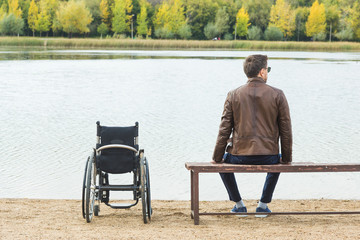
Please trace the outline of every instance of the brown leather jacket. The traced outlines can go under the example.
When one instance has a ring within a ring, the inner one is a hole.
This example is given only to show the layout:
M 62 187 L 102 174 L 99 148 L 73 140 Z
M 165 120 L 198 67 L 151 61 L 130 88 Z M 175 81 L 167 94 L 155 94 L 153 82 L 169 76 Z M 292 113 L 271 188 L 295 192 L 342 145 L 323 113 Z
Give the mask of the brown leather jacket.
M 291 122 L 288 103 L 282 90 L 267 85 L 262 78 L 256 77 L 248 80 L 247 84 L 229 92 L 225 102 L 215 149 L 213 155 L 213 159 L 217 162 L 221 162 L 230 136 L 232 133 L 231 143 L 227 151 L 234 155 L 275 155 L 279 153 L 279 136 L 281 140 L 282 163 L 292 162 L 292 135 Z

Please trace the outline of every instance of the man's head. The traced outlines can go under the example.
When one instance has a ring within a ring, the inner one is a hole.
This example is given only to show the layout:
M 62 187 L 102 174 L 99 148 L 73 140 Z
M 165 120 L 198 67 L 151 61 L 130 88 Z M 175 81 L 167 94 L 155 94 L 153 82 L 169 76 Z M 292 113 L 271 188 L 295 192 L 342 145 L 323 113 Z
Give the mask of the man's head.
M 249 55 L 245 60 L 243 65 L 245 74 L 248 78 L 259 77 L 263 78 L 265 82 L 266 80 L 267 82 L 267 63 L 268 57 L 265 55 Z

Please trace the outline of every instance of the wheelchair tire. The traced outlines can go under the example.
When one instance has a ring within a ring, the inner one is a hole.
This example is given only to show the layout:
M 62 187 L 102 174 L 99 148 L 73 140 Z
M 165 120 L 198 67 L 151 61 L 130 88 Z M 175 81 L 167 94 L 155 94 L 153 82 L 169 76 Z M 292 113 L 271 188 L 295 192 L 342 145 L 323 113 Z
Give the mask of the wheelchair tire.
M 146 188 L 147 210 L 147 215 L 149 219 L 150 221 L 151 219 L 152 212 L 151 203 L 151 199 L 150 182 L 149 165 L 147 159 L 145 158 L 146 175 Z
M 86 161 L 85 168 L 84 176 L 83 180 L 82 193 L 82 215 L 85 220 L 85 198 L 86 184 L 87 170 L 89 159 L 91 157 L 88 157 Z
M 140 178 L 141 190 L 141 194 L 142 208 L 143 220 L 145 224 L 148 223 L 147 208 L 147 203 L 146 184 L 146 177 L 145 162 L 145 158 L 141 157 L 143 158 L 140 158 Z
M 92 155 L 89 160 L 87 169 L 87 173 L 86 192 L 85 198 L 86 200 L 86 204 L 85 213 L 87 223 L 91 222 L 93 216 L 94 210 L 95 196 L 96 182 L 96 176 L 95 161 L 94 157 L 96 156 Z

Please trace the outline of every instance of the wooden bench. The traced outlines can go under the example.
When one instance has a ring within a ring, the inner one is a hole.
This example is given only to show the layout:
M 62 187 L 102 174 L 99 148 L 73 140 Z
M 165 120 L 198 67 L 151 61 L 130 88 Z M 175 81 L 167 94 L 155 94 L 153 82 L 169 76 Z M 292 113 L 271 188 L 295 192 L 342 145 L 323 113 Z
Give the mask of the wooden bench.
M 304 172 L 360 172 L 360 164 L 342 164 L 334 163 L 330 164 L 326 163 L 294 163 L 286 164 L 264 165 L 246 165 L 228 164 L 224 163 L 220 164 L 216 164 L 208 162 L 189 162 L 184 165 L 190 171 L 191 181 L 191 216 L 194 220 L 195 225 L 199 225 L 199 215 L 239 215 L 239 213 L 223 213 L 209 212 L 199 213 L 199 173 L 256 173 L 279 172 L 295 172 L 299 173 Z M 305 214 L 360 214 L 359 210 L 354 212 L 273 212 L 268 215 L 275 215 Z M 257 213 L 242 213 L 245 215 L 254 215 Z

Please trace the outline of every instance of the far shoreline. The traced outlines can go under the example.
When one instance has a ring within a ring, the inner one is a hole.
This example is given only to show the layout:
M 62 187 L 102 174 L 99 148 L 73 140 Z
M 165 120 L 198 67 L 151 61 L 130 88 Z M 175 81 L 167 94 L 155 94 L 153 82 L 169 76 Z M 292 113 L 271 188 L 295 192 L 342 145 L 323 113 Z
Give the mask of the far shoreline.
M 293 51 L 346 52 L 360 52 L 360 43 L 356 42 L 304 42 L 282 41 L 268 41 L 232 40 L 231 41 L 225 40 L 216 41 L 210 40 L 172 40 L 150 39 L 121 39 L 105 38 L 101 39 L 97 38 L 76 38 L 48 37 L 0 37 L 0 47 L 29 47 L 50 49 L 76 49 L 80 50 L 89 49 L 94 50 L 98 49 L 111 50 L 187 50 L 202 51 L 206 50 L 239 51 Z

